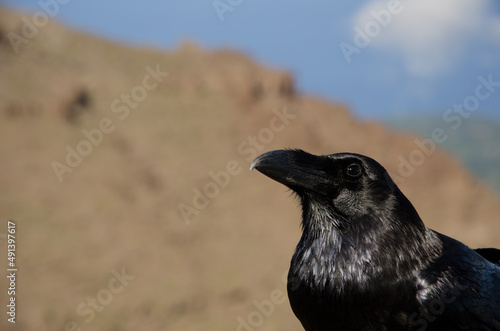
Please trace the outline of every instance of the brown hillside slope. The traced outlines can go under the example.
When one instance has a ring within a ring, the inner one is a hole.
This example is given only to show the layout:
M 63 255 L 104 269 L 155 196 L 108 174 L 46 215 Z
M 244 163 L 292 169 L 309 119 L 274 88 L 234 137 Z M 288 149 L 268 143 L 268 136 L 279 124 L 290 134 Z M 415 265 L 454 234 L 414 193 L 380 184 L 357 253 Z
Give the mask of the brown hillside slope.
M 22 34 L 22 14 L 0 9 L 0 198 L 0 265 L 6 265 L 6 245 L 7 219 L 17 223 L 17 330 L 175 330 L 234 330 L 245 323 L 260 330 L 301 330 L 284 297 L 285 285 L 282 280 L 300 233 L 298 207 L 283 187 L 248 169 L 252 158 L 260 152 L 285 147 L 301 148 L 320 154 L 349 151 L 370 155 L 385 165 L 417 208 L 427 225 L 474 246 L 498 246 L 500 235 L 498 198 L 480 183 L 452 157 L 439 151 L 433 152 L 412 170 L 402 167 L 400 157 L 418 156 L 417 137 L 393 132 L 378 124 L 358 122 L 345 107 L 296 94 L 290 74 L 262 67 L 241 54 L 229 51 L 205 52 L 190 43 L 171 52 L 132 48 L 107 42 L 49 23 L 15 53 L 8 37 L 10 32 Z M 7 302 L 7 283 L 5 277 L 0 278 L 0 301 Z M 8 330 L 13 326 L 2 317 L 0 330 Z M 53 167 L 58 167 L 59 179 Z

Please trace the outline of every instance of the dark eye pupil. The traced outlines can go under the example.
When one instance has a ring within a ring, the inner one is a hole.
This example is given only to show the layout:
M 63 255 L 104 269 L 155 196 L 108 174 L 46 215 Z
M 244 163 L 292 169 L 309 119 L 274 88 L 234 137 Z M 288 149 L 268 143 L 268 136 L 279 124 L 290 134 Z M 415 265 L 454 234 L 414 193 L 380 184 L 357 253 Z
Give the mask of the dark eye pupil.
M 361 173 L 361 167 L 357 164 L 352 164 L 347 167 L 347 175 L 351 177 L 358 177 Z

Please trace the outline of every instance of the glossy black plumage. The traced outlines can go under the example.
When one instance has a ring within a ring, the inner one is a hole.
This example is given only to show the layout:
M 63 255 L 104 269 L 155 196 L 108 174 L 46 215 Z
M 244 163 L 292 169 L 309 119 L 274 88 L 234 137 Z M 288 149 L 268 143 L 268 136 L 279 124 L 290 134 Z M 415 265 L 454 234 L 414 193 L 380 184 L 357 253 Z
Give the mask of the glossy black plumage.
M 303 233 L 291 262 L 288 278 L 288 295 L 292 309 L 307 331 L 357 330 L 500 330 L 500 265 L 500 251 L 495 249 L 481 249 L 476 251 L 457 241 L 425 227 L 416 210 L 391 179 L 383 167 L 371 158 L 357 154 L 344 153 L 321 156 L 316 156 L 300 150 L 279 150 L 266 153 L 256 158 L 251 167 L 292 189 L 301 201 Z

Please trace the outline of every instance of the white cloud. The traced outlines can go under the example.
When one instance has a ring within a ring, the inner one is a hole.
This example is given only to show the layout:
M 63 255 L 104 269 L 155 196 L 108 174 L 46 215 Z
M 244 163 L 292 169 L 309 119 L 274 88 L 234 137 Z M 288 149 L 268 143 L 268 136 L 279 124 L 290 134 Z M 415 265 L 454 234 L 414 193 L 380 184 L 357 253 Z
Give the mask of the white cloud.
M 491 35 L 489 35 L 492 41 L 493 42 L 500 46 L 500 17 L 494 17 L 488 22 L 489 24 L 489 31 L 491 31 Z
M 499 19 L 489 12 L 490 0 L 387 0 L 371 0 L 355 14 L 352 21 L 355 28 L 364 30 L 376 20 L 377 12 L 389 24 L 381 24 L 380 32 L 372 37 L 370 46 L 394 51 L 403 58 L 409 73 L 419 76 L 434 76 L 453 69 L 459 62 L 464 50 L 471 41 L 483 40 L 484 42 L 493 43 L 498 39 L 491 37 L 500 35 Z M 396 8 L 400 10 L 393 10 L 389 19 L 381 13 L 390 13 L 391 8 Z M 399 7 L 390 7 L 398 3 Z

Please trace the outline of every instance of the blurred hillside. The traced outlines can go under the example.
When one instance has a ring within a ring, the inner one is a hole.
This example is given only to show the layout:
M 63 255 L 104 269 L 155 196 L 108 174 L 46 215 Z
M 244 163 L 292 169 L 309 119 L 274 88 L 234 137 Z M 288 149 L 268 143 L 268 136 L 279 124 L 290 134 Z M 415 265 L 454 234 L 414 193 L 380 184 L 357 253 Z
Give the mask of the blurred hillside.
M 170 52 L 131 48 L 72 31 L 52 22 L 42 27 L 15 51 L 9 39 L 13 33 L 23 36 L 23 15 L 0 9 L 0 178 L 1 244 L 0 265 L 6 265 L 6 243 L 7 219 L 17 222 L 17 330 L 245 330 L 302 330 L 283 296 L 287 288 L 282 279 L 300 235 L 300 217 L 296 202 L 282 186 L 248 169 L 253 157 L 264 151 L 286 147 L 301 148 L 318 155 L 346 151 L 370 155 L 383 163 L 415 206 L 428 226 L 475 246 L 492 246 L 500 243 L 499 198 L 449 154 L 436 149 L 421 137 L 393 132 L 379 123 L 364 123 L 353 118 L 345 106 L 297 94 L 290 74 L 261 66 L 242 54 L 225 50 L 206 52 L 189 43 Z M 6 277 L 0 277 L 0 300 L 6 303 Z M 0 330 L 12 330 L 12 324 L 1 318 Z M 273 306 L 263 311 L 263 302 Z
M 478 118 L 471 117 L 463 120 L 457 129 L 449 128 L 447 132 L 448 139 L 441 144 L 442 147 L 460 158 L 461 161 L 489 186 L 500 192 L 500 169 L 498 166 L 500 163 L 500 122 Z M 443 119 L 424 117 L 417 118 L 404 118 L 388 121 L 389 125 L 397 129 L 414 132 L 425 137 L 430 137 L 435 128 L 443 127 Z

